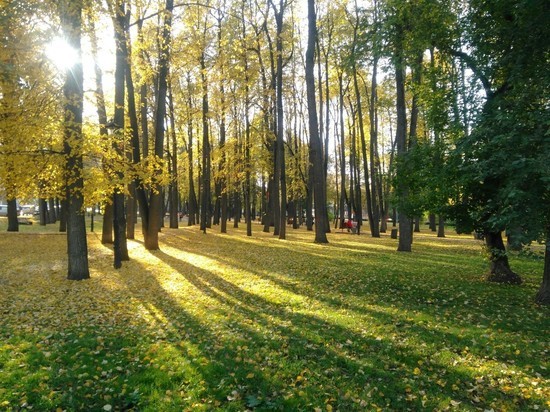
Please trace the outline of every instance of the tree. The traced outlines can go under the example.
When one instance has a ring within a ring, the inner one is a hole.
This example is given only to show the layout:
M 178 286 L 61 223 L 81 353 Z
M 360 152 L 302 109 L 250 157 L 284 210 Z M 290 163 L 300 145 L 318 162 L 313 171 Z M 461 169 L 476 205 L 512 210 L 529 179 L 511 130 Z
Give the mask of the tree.
M 448 52 L 463 61 L 472 71 L 485 96 L 478 104 L 479 112 L 470 134 L 465 135 L 457 145 L 456 159 L 460 172 L 459 187 L 455 210 L 462 229 L 474 229 L 484 234 L 487 250 L 491 264 L 488 280 L 506 283 L 521 283 L 521 277 L 511 270 L 502 236 L 504 229 L 520 228 L 523 242 L 547 238 L 548 208 L 542 205 L 548 201 L 548 170 L 540 156 L 548 156 L 547 128 L 548 122 L 547 98 L 549 94 L 548 53 L 549 23 L 548 19 L 549 5 L 543 1 L 522 2 L 523 8 L 512 2 L 492 5 L 472 0 L 464 18 L 464 36 L 467 40 L 468 51 L 458 48 L 447 48 Z
M 0 49 L 0 196 L 5 197 L 8 204 L 8 231 L 19 231 L 17 200 L 23 201 L 37 197 L 62 197 L 61 173 L 63 160 L 60 136 L 62 132 L 58 121 L 61 107 L 61 82 L 59 72 L 54 69 L 55 62 L 45 61 L 43 37 L 51 34 L 47 28 L 37 29 L 37 16 L 44 12 L 43 5 L 36 2 L 5 1 L 0 8 L 0 35 L 4 40 Z M 46 215 L 44 214 L 44 224 L 46 224 Z
M 116 270 L 121 267 L 121 262 L 129 260 L 126 236 L 126 218 L 124 188 L 124 176 L 121 165 L 127 159 L 124 152 L 125 100 L 125 82 L 126 66 L 128 57 L 126 31 L 127 20 L 124 1 L 122 0 L 116 0 L 113 12 L 114 38 L 115 38 L 116 52 L 115 81 L 115 100 L 113 122 L 105 126 L 113 130 L 113 150 L 116 155 L 117 162 L 115 165 L 116 170 L 113 174 L 117 180 L 114 185 L 113 198 L 114 258 L 114 266 Z M 129 219 L 133 219 L 132 215 Z
M 275 76 L 276 94 L 276 121 L 275 168 L 275 174 L 274 178 L 276 183 L 275 187 L 277 188 L 275 195 L 277 200 L 275 204 L 279 212 L 278 233 L 277 232 L 277 226 L 274 234 L 279 236 L 279 239 L 286 239 L 286 208 L 287 204 L 286 193 L 285 155 L 284 144 L 284 119 L 283 94 L 283 19 L 285 8 L 287 7 L 286 0 L 280 0 L 278 9 L 272 0 L 268 0 L 274 12 L 276 24 L 276 72 Z
M 407 127 L 405 91 L 405 70 L 403 29 L 399 24 L 396 29 L 396 40 L 394 54 L 395 79 L 396 89 L 396 110 L 397 116 L 396 133 L 397 161 L 403 162 L 408 150 Z M 412 223 L 410 217 L 402 211 L 405 207 L 401 206 L 399 216 L 399 238 L 398 251 L 403 251 L 410 252 L 412 243 Z M 409 191 L 409 187 L 405 186 L 400 188 L 400 202 L 406 203 Z
M 84 185 L 82 173 L 83 169 L 82 144 L 83 77 L 81 53 L 82 0 L 72 0 L 60 2 L 60 14 L 62 26 L 67 42 L 77 52 L 79 59 L 66 73 L 65 83 L 63 88 L 64 102 L 64 151 L 66 158 L 65 172 L 66 186 L 67 222 L 68 268 L 68 280 L 80 280 L 89 278 L 88 256 L 84 209 L 83 189 Z
M 308 0 L 308 38 L 306 54 L 306 69 L 305 73 L 306 79 L 308 118 L 308 127 L 310 138 L 310 148 L 309 159 L 313 169 L 313 175 L 314 181 L 313 190 L 315 202 L 315 243 L 328 243 L 326 232 L 326 215 L 326 202 L 324 186 L 324 178 L 322 148 L 321 141 L 319 135 L 319 126 L 317 116 L 317 110 L 315 92 L 314 67 L 316 36 L 317 36 L 315 4 L 315 0 Z

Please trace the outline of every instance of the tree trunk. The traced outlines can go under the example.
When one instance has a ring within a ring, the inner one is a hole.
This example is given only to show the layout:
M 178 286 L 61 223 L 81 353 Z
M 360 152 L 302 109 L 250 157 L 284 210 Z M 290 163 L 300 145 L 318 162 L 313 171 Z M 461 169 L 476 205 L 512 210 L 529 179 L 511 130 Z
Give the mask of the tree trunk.
M 55 204 L 55 199 L 51 196 L 48 200 L 48 223 L 50 224 L 54 224 L 57 222 L 57 218 Z
M 365 184 L 365 188 L 367 212 L 371 234 L 374 237 L 379 237 L 378 226 L 377 228 L 378 222 L 374 222 L 373 216 L 372 199 L 369 172 L 369 165 L 367 159 L 367 151 L 366 138 L 364 128 L 361 97 L 358 82 L 355 61 L 353 64 L 353 74 L 354 88 L 356 96 L 357 108 L 357 120 L 361 142 L 361 151 L 363 162 L 363 166 Z M 362 216 L 362 207 L 361 203 L 358 207 L 357 212 L 361 211 Z M 358 222 L 358 227 L 361 222 Z
M 339 227 L 344 228 L 345 212 L 346 188 L 346 170 L 345 147 L 345 136 L 344 113 L 344 101 L 343 78 L 343 74 L 341 71 L 338 75 L 339 89 L 339 104 L 340 138 L 340 161 L 341 177 L 339 206 L 340 212 L 340 220 Z
M 19 230 L 18 214 L 17 207 L 17 202 L 15 198 L 14 198 L 7 200 L 7 208 L 8 226 L 7 231 L 10 232 L 18 232 Z
M 218 171 L 220 175 L 221 200 L 220 203 L 221 212 L 220 233 L 227 233 L 228 205 L 227 183 L 226 162 L 226 150 L 225 146 L 226 140 L 226 101 L 224 84 L 225 80 L 222 75 L 220 82 L 221 115 L 220 128 L 219 148 L 221 153 L 220 156 L 220 162 Z M 221 29 L 220 27 L 219 38 L 219 47 L 221 50 Z
M 429 216 L 429 228 L 432 232 L 436 232 L 437 231 L 436 216 L 434 213 L 430 213 Z
M 401 158 L 406 155 L 408 149 L 407 140 L 407 127 L 406 112 L 405 89 L 404 63 L 402 53 L 403 53 L 402 46 L 399 42 L 394 58 L 395 62 L 396 100 L 397 123 L 396 130 L 396 134 L 397 156 Z M 402 211 L 399 212 L 399 230 L 398 251 L 410 252 L 412 249 L 412 230 L 411 219 Z M 408 197 L 408 188 L 403 188 L 401 195 L 404 200 Z
M 378 56 L 375 56 L 373 63 L 373 70 L 371 82 L 371 95 L 369 111 L 370 125 L 370 142 L 371 190 L 372 218 L 373 222 L 371 226 L 373 237 L 380 237 L 381 219 L 380 207 L 381 203 L 381 189 L 379 185 L 379 180 L 378 171 L 380 167 L 380 159 L 378 151 L 378 117 L 377 78 Z
M 193 145 L 194 145 L 192 116 L 189 111 L 188 116 L 187 130 L 188 128 L 188 143 L 187 147 L 188 163 L 188 183 L 189 187 L 188 202 L 188 227 L 197 224 L 198 204 L 195 188 L 194 177 L 194 166 Z M 191 93 L 189 91 L 188 102 L 188 108 L 192 108 Z M 191 82 L 190 73 L 188 73 L 187 78 L 188 88 L 190 88 Z
M 108 121 L 106 112 L 104 92 L 102 82 L 102 70 L 98 63 L 97 52 L 97 39 L 93 19 L 90 19 L 91 28 L 90 33 L 90 39 L 92 52 L 92 56 L 94 60 L 95 68 L 95 84 L 96 88 L 95 92 L 96 100 L 96 107 L 99 123 L 99 131 L 100 137 L 106 139 L 108 134 L 106 126 Z M 113 209 L 111 203 L 106 203 L 104 207 L 101 244 L 113 244 Z M 106 168 L 105 163 L 103 168 Z
M 62 205 L 59 211 L 59 206 L 58 208 L 59 222 L 60 220 L 59 228 L 59 232 L 64 233 L 68 232 L 67 231 L 67 202 L 64 198 L 61 202 Z
M 135 182 L 131 182 L 128 186 L 128 194 L 126 208 L 126 239 L 135 239 L 135 234 L 136 212 L 136 195 Z
M 315 90 L 314 64 L 315 44 L 317 35 L 315 5 L 315 0 L 308 0 L 308 39 L 305 62 L 306 68 L 305 75 L 306 81 L 308 116 L 309 117 L 308 126 L 310 137 L 310 149 L 309 158 L 313 168 L 314 186 L 313 191 L 315 206 L 315 243 L 328 243 L 326 232 L 326 226 L 329 224 L 326 221 L 326 200 L 324 186 L 323 156 L 322 147 L 319 135 L 319 129 L 317 116 Z
M 252 236 L 251 198 L 251 158 L 250 154 L 251 138 L 250 108 L 251 104 L 250 95 L 248 54 L 247 56 L 248 49 L 245 42 L 246 36 L 246 27 L 244 19 L 242 21 L 242 51 L 243 55 L 244 85 L 244 100 L 245 122 L 244 156 L 245 178 L 244 186 L 245 204 L 245 216 L 247 231 L 247 236 Z M 220 46 L 221 44 L 221 36 L 220 38 Z
M 169 88 L 169 112 L 171 135 L 171 167 L 170 196 L 170 228 L 177 229 L 179 226 L 179 200 L 178 177 L 178 150 L 176 130 L 176 125 L 174 112 L 174 108 L 171 84 L 170 81 Z
M 113 129 L 113 148 L 120 160 L 125 159 L 124 146 L 124 133 L 125 115 L 124 111 L 125 103 L 125 71 L 127 55 L 125 33 L 126 19 L 124 3 L 122 2 L 117 4 L 113 21 L 115 29 L 116 58 L 115 75 L 115 107 L 112 127 Z M 126 237 L 126 220 L 124 198 L 124 193 L 120 183 L 124 177 L 119 170 L 115 170 L 115 175 L 119 181 L 114 183 L 113 204 L 114 254 L 114 268 L 120 268 L 122 260 L 129 260 Z
M 209 214 L 210 202 L 210 189 L 210 152 L 209 129 L 208 119 L 209 113 L 208 88 L 206 74 L 205 51 L 202 51 L 200 62 L 201 68 L 202 94 L 202 129 L 203 133 L 202 140 L 202 173 L 201 192 L 200 229 L 205 234 L 208 226 L 209 228 L 210 212 Z
M 165 135 L 164 124 L 166 113 L 167 80 L 170 57 L 171 30 L 172 20 L 173 0 L 166 0 L 166 5 L 164 13 L 164 19 L 160 41 L 161 45 L 158 64 L 158 94 L 157 105 L 155 115 L 155 156 L 161 161 L 164 156 L 164 139 Z M 148 221 L 148 226 L 145 238 L 145 247 L 149 250 L 159 250 L 158 234 L 161 221 L 160 216 L 163 209 L 162 188 L 160 183 L 156 182 L 151 193 Z M 160 170 L 156 173 L 160 174 Z
M 268 179 L 268 183 L 266 193 L 264 219 L 263 232 L 268 233 L 270 232 L 270 228 L 273 222 L 273 176 L 269 174 Z
M 438 228 L 437 237 L 444 238 L 445 236 L 445 219 L 443 215 L 441 214 L 439 215 L 438 224 Z
M 285 161 L 284 138 L 284 119 L 283 96 L 283 39 L 282 35 L 283 25 L 283 16 L 285 3 L 281 0 L 278 13 L 274 6 L 277 31 L 276 44 L 277 67 L 276 72 L 276 110 L 277 114 L 276 141 L 277 152 L 276 157 L 276 175 L 279 180 L 279 187 L 280 193 L 277 193 L 279 208 L 279 239 L 286 239 L 286 180 Z
M 39 202 L 39 224 L 42 226 L 46 226 L 47 222 L 47 203 L 46 199 L 40 197 Z
M 65 81 L 63 88 L 64 104 L 64 151 L 66 158 L 65 174 L 66 182 L 67 220 L 68 280 L 80 280 L 89 278 L 88 254 L 85 222 L 83 193 L 84 183 L 82 173 L 83 167 L 82 146 L 83 77 L 82 62 L 78 61 L 71 68 L 67 69 Z M 65 36 L 68 43 L 81 57 L 82 0 L 72 0 L 60 3 L 60 14 Z
M 550 305 L 550 226 L 547 230 L 545 250 L 544 269 L 543 276 L 543 280 L 539 290 L 535 297 L 535 302 L 542 305 Z
M 103 218 L 102 231 L 102 235 L 101 244 L 113 244 L 113 206 L 111 202 L 105 203 L 104 207 Z
M 487 232 L 485 235 L 486 246 L 490 261 L 490 271 L 487 276 L 487 280 L 493 282 L 515 284 L 521 284 L 522 280 L 520 276 L 511 270 L 501 232 Z

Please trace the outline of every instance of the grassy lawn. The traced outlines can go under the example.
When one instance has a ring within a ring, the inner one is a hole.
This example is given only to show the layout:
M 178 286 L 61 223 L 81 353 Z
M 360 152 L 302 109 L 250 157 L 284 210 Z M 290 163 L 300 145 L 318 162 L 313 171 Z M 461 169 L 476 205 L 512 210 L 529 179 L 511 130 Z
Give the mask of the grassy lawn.
M 451 235 L 443 240 L 428 232 L 416 235 L 413 254 L 395 252 L 397 242 L 384 235 L 380 240 L 338 232 L 329 235 L 330 245 L 313 244 L 311 231 L 287 229 L 288 240 L 282 241 L 256 227 L 252 238 L 247 238 L 244 225 L 222 236 L 216 227 L 206 236 L 196 228 L 164 229 L 161 235 L 161 251 L 147 252 L 140 240 L 128 241 L 131 259 L 118 271 L 112 270 L 112 251 L 101 244 L 98 232 L 89 235 L 91 280 L 76 282 L 66 281 L 66 236 L 42 233 L 39 227 L 25 227 L 20 234 L 0 233 L 0 410 L 69 411 L 106 411 L 113 410 L 158 411 L 245 410 L 324 411 L 419 410 L 502 411 L 548 410 L 550 406 L 549 351 L 550 310 L 531 303 L 541 281 L 543 262 L 532 257 L 513 256 L 512 266 L 526 281 L 520 287 L 489 284 L 481 280 L 486 268 L 479 242 L 468 236 Z

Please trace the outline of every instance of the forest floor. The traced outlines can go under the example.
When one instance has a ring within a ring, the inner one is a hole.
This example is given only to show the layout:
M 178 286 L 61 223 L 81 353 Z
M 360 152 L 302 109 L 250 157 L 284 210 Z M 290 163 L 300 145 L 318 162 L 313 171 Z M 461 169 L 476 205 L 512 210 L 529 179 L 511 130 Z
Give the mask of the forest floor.
M 225 410 L 341 411 L 400 410 L 521 411 L 550 409 L 549 338 L 550 310 L 532 303 L 542 277 L 543 261 L 536 255 L 512 255 L 511 265 L 524 279 L 522 286 L 493 285 L 482 280 L 487 267 L 479 240 L 450 233 L 444 240 L 427 231 L 415 235 L 412 253 L 396 253 L 396 241 L 385 234 L 379 239 L 337 231 L 328 235 L 329 245 L 314 244 L 312 231 L 287 229 L 287 240 L 280 240 L 255 225 L 252 237 L 247 237 L 244 223 L 222 235 L 216 226 L 205 235 L 195 227 L 162 230 L 159 251 L 146 251 L 141 240 L 129 240 L 130 261 L 114 271 L 111 247 L 100 244 L 100 233 L 88 234 L 91 279 L 79 282 L 66 280 L 66 238 L 26 227 L 19 234 L 0 232 L 0 410 L 69 411 L 178 411 Z

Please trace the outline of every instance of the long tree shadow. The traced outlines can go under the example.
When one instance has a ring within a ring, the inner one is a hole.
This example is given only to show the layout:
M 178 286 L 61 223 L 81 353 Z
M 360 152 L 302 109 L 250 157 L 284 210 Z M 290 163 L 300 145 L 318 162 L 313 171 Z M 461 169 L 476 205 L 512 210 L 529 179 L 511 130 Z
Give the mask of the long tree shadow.
M 364 387 L 367 382 L 378 381 L 395 393 L 406 394 L 406 382 L 411 376 L 415 364 L 426 361 L 426 355 L 408 345 L 385 338 L 375 337 L 359 333 L 352 328 L 344 326 L 332 321 L 298 311 L 281 303 L 269 301 L 258 295 L 246 291 L 213 272 L 195 266 L 190 268 L 180 260 L 164 252 L 154 253 L 204 294 L 215 299 L 229 311 L 242 317 L 244 322 L 232 323 L 227 324 L 228 329 L 239 328 L 243 335 L 254 336 L 252 341 L 275 342 L 275 346 L 268 344 L 268 353 L 281 346 L 289 351 L 282 356 L 287 361 L 291 361 L 302 367 L 307 367 L 310 372 L 322 377 L 324 372 L 320 368 L 316 360 L 329 359 L 334 360 L 334 371 L 342 378 L 356 380 L 364 374 L 368 376 L 367 380 L 359 378 L 357 388 Z M 429 366 L 439 376 L 449 376 L 459 382 L 469 382 L 472 378 L 459 369 L 451 370 L 434 362 Z M 388 408 L 410 407 L 403 395 L 385 404 Z M 442 392 L 442 396 L 457 396 L 456 391 L 442 389 L 428 379 L 424 384 L 432 389 Z M 450 335 L 430 328 L 429 333 L 434 336 L 433 340 L 441 342 L 449 339 Z M 392 316 L 378 312 L 371 315 L 378 317 L 386 317 L 383 322 L 392 324 L 396 321 Z M 409 329 L 406 334 L 415 333 L 413 328 L 424 329 L 422 325 L 406 325 Z M 263 332 L 258 337 L 257 325 L 261 326 Z M 266 331 L 270 331 L 276 338 L 265 336 Z M 264 352 L 267 348 L 255 347 L 257 351 Z M 490 395 L 492 390 L 487 388 L 486 394 Z M 468 393 L 467 388 L 463 388 L 463 394 Z M 464 402 L 469 399 L 464 395 Z
M 479 295 L 479 284 L 483 285 L 488 294 L 501 294 L 509 290 L 498 285 L 490 285 L 472 278 L 472 274 L 460 272 L 471 257 L 458 254 L 442 260 L 438 253 L 423 251 L 412 256 L 395 253 L 389 262 L 386 254 L 382 257 L 371 251 L 356 254 L 350 260 L 348 255 L 326 255 L 315 260 L 307 259 L 308 245 L 289 245 L 289 254 L 282 255 L 280 261 L 271 261 L 267 266 L 261 260 L 263 255 L 256 252 L 255 248 L 243 248 L 239 239 L 226 237 L 220 241 L 228 244 L 227 251 L 239 250 L 239 257 L 226 253 L 219 253 L 201 249 L 198 253 L 219 260 L 238 269 L 246 270 L 267 279 L 292 292 L 321 300 L 335 307 L 351 308 L 352 303 L 350 296 L 371 301 L 377 305 L 400 307 L 408 311 L 420 311 L 435 318 L 446 311 L 453 319 L 453 323 L 465 327 L 482 324 L 513 333 L 521 331 L 536 340 L 539 334 L 539 329 L 526 330 L 524 322 L 497 315 L 494 319 L 476 317 L 477 309 L 486 308 L 488 299 L 498 299 L 497 296 Z M 514 306 L 514 310 L 528 301 L 526 293 L 517 293 L 514 288 L 503 303 L 507 306 Z M 275 256 L 279 246 L 264 245 L 265 255 Z M 175 237 L 167 236 L 163 241 L 177 248 L 182 246 Z M 417 270 L 408 270 L 412 262 L 423 267 L 423 273 L 420 277 Z M 464 317 L 463 310 L 467 310 L 473 317 Z M 352 308 L 360 312 L 363 305 Z M 454 317 L 452 311 L 461 315 Z M 482 262 L 478 267 L 484 267 Z

